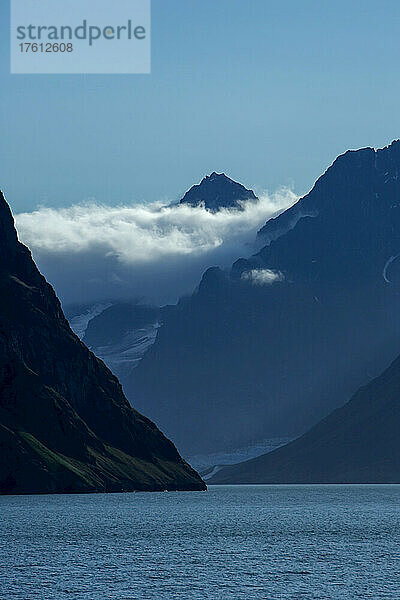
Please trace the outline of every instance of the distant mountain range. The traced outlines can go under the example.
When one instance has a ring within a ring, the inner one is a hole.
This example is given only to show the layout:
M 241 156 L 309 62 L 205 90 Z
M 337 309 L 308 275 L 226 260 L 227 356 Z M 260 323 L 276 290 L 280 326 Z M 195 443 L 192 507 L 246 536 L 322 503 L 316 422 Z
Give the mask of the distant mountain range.
M 131 408 L 124 395 L 117 379 L 79 340 L 70 328 L 52 288 L 38 271 L 27 248 L 18 241 L 11 213 L 4 197 L 0 194 L 0 494 L 30 493 L 119 491 L 140 490 L 204 490 L 205 485 L 198 475 L 179 455 L 175 447 L 152 422 Z
M 128 405 L 117 379 L 85 346 L 89 346 L 120 378 L 132 404 L 156 421 L 187 457 L 192 455 L 212 483 L 400 483 L 399 407 L 400 387 L 400 357 L 387 366 L 400 349 L 400 141 L 380 150 L 369 148 L 346 152 L 319 178 L 311 191 L 293 206 L 264 225 L 258 233 L 259 253 L 237 260 L 228 272 L 215 267 L 208 268 L 195 292 L 175 305 L 159 308 L 132 302 L 103 302 L 67 310 L 69 319 L 82 344 L 70 329 L 53 290 L 38 271 L 27 248 L 18 242 L 9 208 L 1 194 L 0 200 L 0 493 L 22 493 L 186 489 L 205 489 L 205 484 L 154 424 Z M 243 201 L 256 201 L 254 193 L 222 174 L 213 173 L 185 195 L 181 202 L 215 212 L 222 209 L 241 210 Z M 245 462 L 231 464 L 236 456 Z
M 171 436 L 186 455 L 220 451 L 230 447 L 239 447 L 267 438 L 292 438 L 301 434 L 338 406 L 359 387 L 371 380 L 398 354 L 400 347 L 399 289 L 400 279 L 400 156 L 400 142 L 380 150 L 369 148 L 346 152 L 319 178 L 312 190 L 295 205 L 262 227 L 258 237 L 263 248 L 249 259 L 239 259 L 228 273 L 213 267 L 205 273 L 197 290 L 165 315 L 155 343 L 147 351 L 130 378 L 123 381 L 124 387 L 139 409 L 146 411 Z

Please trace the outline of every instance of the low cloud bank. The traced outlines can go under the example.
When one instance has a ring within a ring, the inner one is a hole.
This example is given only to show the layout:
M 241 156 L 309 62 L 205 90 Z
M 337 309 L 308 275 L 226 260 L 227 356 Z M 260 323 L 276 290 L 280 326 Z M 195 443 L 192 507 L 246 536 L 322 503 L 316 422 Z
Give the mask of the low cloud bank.
M 195 208 L 185 205 L 169 205 L 155 204 L 113 207 L 90 203 L 58 209 L 43 207 L 33 212 L 16 215 L 16 224 L 21 241 L 30 247 L 37 263 L 64 302 L 88 302 L 96 300 L 134 297 L 157 303 L 175 302 L 179 296 L 191 292 L 198 282 L 204 269 L 214 265 L 225 267 L 241 256 L 248 256 L 255 250 L 254 243 L 256 231 L 271 217 L 294 203 L 298 199 L 291 190 L 283 189 L 271 195 L 265 194 L 256 202 L 245 202 L 243 211 L 225 209 L 213 214 L 202 207 Z
M 281 272 L 275 271 L 268 269 L 253 269 L 253 270 L 242 273 L 241 279 L 248 281 L 257 286 L 270 285 L 276 282 L 284 281 L 284 277 Z

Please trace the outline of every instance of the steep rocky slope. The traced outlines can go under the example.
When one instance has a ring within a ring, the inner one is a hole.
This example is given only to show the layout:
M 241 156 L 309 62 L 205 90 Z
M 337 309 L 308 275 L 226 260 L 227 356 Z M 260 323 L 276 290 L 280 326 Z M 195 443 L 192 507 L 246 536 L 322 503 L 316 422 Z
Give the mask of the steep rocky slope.
M 0 493 L 30 493 L 184 489 L 201 490 L 205 488 L 201 479 L 180 457 L 174 446 L 152 422 L 131 408 L 124 396 L 119 382 L 105 366 L 82 344 L 69 327 L 53 290 L 38 271 L 27 248 L 18 241 L 9 207 L 1 194 L 0 199 Z

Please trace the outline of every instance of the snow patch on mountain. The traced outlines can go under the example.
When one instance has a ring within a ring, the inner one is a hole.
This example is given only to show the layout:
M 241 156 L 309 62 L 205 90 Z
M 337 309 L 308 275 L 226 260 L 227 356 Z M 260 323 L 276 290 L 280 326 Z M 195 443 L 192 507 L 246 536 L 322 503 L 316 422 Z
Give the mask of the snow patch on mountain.
M 112 305 L 111 303 L 100 303 L 92 306 L 88 308 L 81 314 L 75 316 L 69 320 L 70 325 L 75 334 L 82 340 L 84 336 L 89 323 L 93 318 L 101 314 L 101 313 Z
M 157 322 L 127 333 L 116 343 L 97 347 L 90 347 L 90 350 L 104 362 L 110 369 L 114 373 L 119 377 L 126 375 L 137 366 L 143 356 L 150 346 L 155 342 L 160 323 Z
M 186 460 L 200 473 L 204 480 L 210 479 L 214 475 L 224 466 L 236 464 L 246 461 L 271 451 L 291 441 L 291 438 L 267 438 L 269 439 L 259 440 L 253 444 L 216 453 L 197 455 L 186 457 Z
M 387 261 L 385 264 L 382 274 L 383 278 L 384 279 L 386 283 L 391 283 L 390 279 L 388 277 L 388 270 L 390 266 L 400 255 L 400 254 L 396 254 L 398 255 L 391 256 Z

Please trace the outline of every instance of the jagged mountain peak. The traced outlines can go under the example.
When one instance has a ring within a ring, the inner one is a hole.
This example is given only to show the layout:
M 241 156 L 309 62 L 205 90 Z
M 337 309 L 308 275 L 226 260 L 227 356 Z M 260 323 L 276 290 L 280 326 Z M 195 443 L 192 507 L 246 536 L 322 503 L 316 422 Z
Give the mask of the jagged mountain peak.
M 312 189 L 295 204 L 276 218 L 270 220 L 258 231 L 258 239 L 267 246 L 296 227 L 298 223 L 306 217 L 324 216 L 330 220 L 332 229 L 347 227 L 351 221 L 359 222 L 371 219 L 371 214 L 376 212 L 379 219 L 382 215 L 382 211 L 392 210 L 399 205 L 400 157 L 400 140 L 395 140 L 389 145 L 380 149 L 367 147 L 356 150 L 349 150 L 339 156 L 316 181 Z M 336 218 L 336 226 L 332 220 Z
M 209 175 L 205 176 L 199 184 L 193 186 L 184 196 L 181 200 L 179 204 L 187 204 L 194 207 L 204 204 L 205 208 L 212 212 L 216 212 L 221 209 L 226 208 L 234 208 L 239 210 L 243 209 L 242 203 L 248 200 L 256 201 L 257 198 L 253 191 L 246 188 L 241 184 L 236 182 L 230 178 L 224 173 L 218 173 L 214 171 Z
M 344 170 L 349 171 L 353 171 L 353 176 L 357 178 L 359 169 L 372 168 L 380 175 L 385 175 L 393 168 L 397 171 L 400 164 L 400 140 L 396 139 L 386 146 L 382 148 L 364 147 L 364 148 L 348 150 L 336 158 L 330 167 L 326 171 L 317 181 L 315 186 L 318 186 L 320 182 L 324 182 L 327 175 L 335 174 Z

